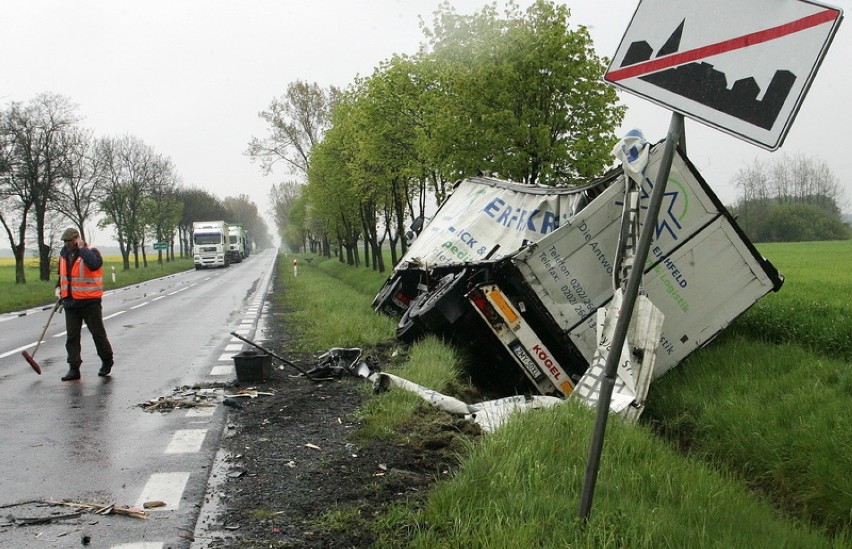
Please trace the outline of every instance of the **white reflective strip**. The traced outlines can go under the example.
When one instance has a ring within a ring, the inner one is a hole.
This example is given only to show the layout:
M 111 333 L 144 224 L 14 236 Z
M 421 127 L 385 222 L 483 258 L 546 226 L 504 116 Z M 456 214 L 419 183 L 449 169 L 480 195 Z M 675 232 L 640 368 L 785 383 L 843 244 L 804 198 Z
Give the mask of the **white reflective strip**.
M 186 429 L 176 431 L 165 450 L 165 454 L 190 453 L 196 453 L 200 451 L 202 445 L 208 429 Z
M 167 504 L 162 507 L 158 507 L 148 510 L 148 512 L 174 510 L 178 509 L 183 492 L 190 476 L 190 472 L 173 472 L 171 473 L 158 473 L 151 476 L 143 489 L 142 493 L 135 504 L 135 507 L 143 508 L 144 503 L 150 501 L 162 501 Z

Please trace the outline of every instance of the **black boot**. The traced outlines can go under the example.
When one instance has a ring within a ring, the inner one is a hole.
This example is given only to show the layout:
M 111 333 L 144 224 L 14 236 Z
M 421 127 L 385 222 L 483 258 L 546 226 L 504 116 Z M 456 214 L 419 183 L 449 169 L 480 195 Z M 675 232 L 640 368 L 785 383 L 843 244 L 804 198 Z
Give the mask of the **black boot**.
M 60 379 L 63 381 L 79 380 L 81 376 L 80 375 L 80 364 L 69 364 L 69 371 Z
M 110 374 L 113 364 L 112 360 L 108 362 L 104 362 L 101 367 L 97 373 L 98 376 L 103 377 L 107 376 Z

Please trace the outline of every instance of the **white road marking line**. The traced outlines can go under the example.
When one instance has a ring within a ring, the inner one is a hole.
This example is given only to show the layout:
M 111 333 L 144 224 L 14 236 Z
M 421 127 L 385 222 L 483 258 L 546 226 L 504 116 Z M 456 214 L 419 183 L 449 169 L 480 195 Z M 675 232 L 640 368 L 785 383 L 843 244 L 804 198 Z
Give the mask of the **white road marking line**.
M 157 301 L 166 297 L 167 296 L 160 296 L 153 298 L 152 301 Z
M 225 349 L 226 352 L 231 351 L 241 351 L 244 345 L 240 344 L 230 344 L 232 345 L 227 345 Z
M 125 313 L 127 311 L 120 311 L 113 314 L 103 318 L 104 321 L 115 317 Z
M 136 543 L 125 543 L 117 545 L 113 545 L 110 549 L 163 549 L 164 545 L 163 542 L 140 542 Z
M 33 343 L 14 349 L 3 354 L 0 354 L 0 358 L 4 358 L 21 352 L 27 349 L 36 345 L 36 342 L 33 342 Z
M 235 375 L 235 366 L 216 366 L 212 368 L 210 375 L 213 376 L 231 376 Z
M 142 493 L 134 506 L 142 508 L 144 503 L 148 501 L 162 501 L 166 503 L 165 506 L 152 509 L 148 511 L 165 511 L 178 509 L 183 492 L 190 476 L 190 472 L 173 472 L 171 473 L 156 473 L 151 476 L 143 489 Z
M 192 453 L 196 453 L 200 451 L 202 445 L 208 429 L 183 429 L 176 431 L 165 450 L 165 454 Z
M 186 417 L 209 417 L 215 414 L 216 408 L 215 406 L 209 406 L 205 407 L 194 407 L 187 410 Z
M 146 306 L 150 304 L 150 302 L 145 302 L 138 305 L 131 307 L 131 310 L 133 310 Z
M 222 354 L 221 356 L 220 354 L 219 360 L 220 362 L 225 361 L 231 361 L 233 356 L 232 354 Z

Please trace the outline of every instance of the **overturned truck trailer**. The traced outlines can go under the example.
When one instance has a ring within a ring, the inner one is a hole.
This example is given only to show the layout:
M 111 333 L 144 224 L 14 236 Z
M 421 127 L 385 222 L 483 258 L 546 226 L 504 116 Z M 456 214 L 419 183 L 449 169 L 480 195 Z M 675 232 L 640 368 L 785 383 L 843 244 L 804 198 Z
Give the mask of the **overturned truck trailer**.
M 525 189 L 534 197 L 546 189 L 476 179 L 463 182 L 443 205 L 373 301 L 374 309 L 400 317 L 397 337 L 407 341 L 427 332 L 439 333 L 466 344 L 473 344 L 497 377 L 509 371 L 522 372 L 530 386 L 543 395 L 568 396 L 588 368 L 598 345 L 596 312 L 612 300 L 624 198 L 621 170 L 616 170 L 584 187 L 568 190 L 519 208 Z M 644 274 L 643 290 L 665 317 L 651 377 L 659 377 L 697 349 L 707 344 L 737 317 L 765 295 L 780 288 L 784 280 L 770 262 L 762 258 L 685 155 L 678 151 L 673 163 Z M 651 149 L 640 206 L 649 200 L 663 147 L 661 142 Z M 553 220 L 552 230 L 544 230 L 544 219 Z M 479 245 L 472 254 L 468 241 Z

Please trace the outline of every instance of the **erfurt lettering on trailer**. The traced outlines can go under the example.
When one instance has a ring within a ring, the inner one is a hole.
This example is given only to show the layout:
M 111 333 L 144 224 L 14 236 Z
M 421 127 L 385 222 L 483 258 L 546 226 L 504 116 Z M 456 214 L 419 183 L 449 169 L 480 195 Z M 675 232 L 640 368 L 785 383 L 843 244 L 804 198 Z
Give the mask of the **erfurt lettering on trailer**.
M 487 215 L 493 218 L 501 225 L 520 231 L 528 230 L 542 234 L 550 233 L 558 227 L 558 222 L 556 214 L 550 211 L 544 211 L 537 209 L 530 211 L 522 208 L 514 207 L 501 198 L 495 197 L 481 210 Z
M 537 344 L 531 348 L 532 350 L 539 360 L 551 373 L 556 380 L 560 379 L 561 373 L 548 353 L 540 344 Z

